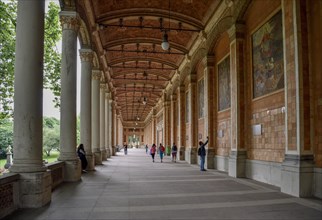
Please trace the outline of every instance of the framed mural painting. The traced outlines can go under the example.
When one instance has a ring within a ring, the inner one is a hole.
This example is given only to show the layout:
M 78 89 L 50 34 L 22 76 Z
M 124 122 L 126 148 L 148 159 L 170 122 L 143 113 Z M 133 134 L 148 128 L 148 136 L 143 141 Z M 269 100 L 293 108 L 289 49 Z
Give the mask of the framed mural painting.
M 198 108 L 199 106 L 198 113 L 198 117 L 199 119 L 204 117 L 204 79 L 202 79 L 198 81 L 198 105 L 199 103 Z
M 218 101 L 219 99 L 218 107 L 218 111 L 222 111 L 226 109 L 230 108 L 230 56 L 228 56 L 221 61 L 219 62 L 217 66 L 218 70 Z
M 230 87 L 231 89 L 230 82 L 230 56 L 228 56 L 222 60 L 217 66 L 218 70 L 218 101 L 219 99 L 218 107 L 218 111 L 222 111 L 226 109 L 230 108 L 231 102 L 231 96 Z
M 282 13 L 280 9 L 279 11 L 253 33 L 251 37 L 252 45 L 252 62 L 253 84 L 253 98 L 257 98 L 279 90 L 284 88 L 284 71 L 283 50 Z

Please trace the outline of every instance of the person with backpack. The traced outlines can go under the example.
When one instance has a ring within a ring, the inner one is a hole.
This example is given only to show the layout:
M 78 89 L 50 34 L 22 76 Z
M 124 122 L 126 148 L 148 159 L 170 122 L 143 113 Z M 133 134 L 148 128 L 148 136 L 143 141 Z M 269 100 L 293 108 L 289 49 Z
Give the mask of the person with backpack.
M 160 155 L 161 163 L 163 162 L 163 156 L 165 151 L 165 147 L 160 143 L 159 147 L 159 151 Z
M 175 143 L 173 143 L 173 145 L 171 149 L 172 157 L 172 161 L 176 163 L 177 153 L 177 147 Z
M 154 161 L 154 159 L 156 150 L 156 146 L 157 145 L 153 144 L 150 150 L 150 153 L 152 157 L 153 163 Z
M 206 169 L 204 167 L 206 152 L 205 146 L 207 145 L 209 138 L 208 140 L 208 136 L 207 135 L 207 140 L 204 144 L 202 141 L 199 141 L 199 145 L 198 154 L 200 157 L 200 171 L 206 171 Z

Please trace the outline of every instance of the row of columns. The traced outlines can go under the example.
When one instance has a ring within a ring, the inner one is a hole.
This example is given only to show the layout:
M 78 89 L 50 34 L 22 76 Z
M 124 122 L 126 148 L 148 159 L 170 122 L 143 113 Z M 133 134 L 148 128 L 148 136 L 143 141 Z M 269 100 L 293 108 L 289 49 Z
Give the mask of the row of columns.
M 42 128 L 43 110 L 42 106 L 43 94 L 43 61 L 44 45 L 38 42 L 44 42 L 44 24 L 45 2 L 36 0 L 30 1 L 18 1 L 15 71 L 14 130 L 14 162 L 10 169 L 10 173 L 19 173 L 20 177 L 19 182 L 21 195 L 20 200 L 20 207 L 40 207 L 50 202 L 51 198 L 52 183 L 50 171 L 44 166 L 42 158 Z M 92 70 L 93 53 L 91 48 L 80 48 L 81 68 L 81 81 L 80 140 L 84 145 L 88 162 L 88 170 L 94 170 L 95 164 L 100 164 L 110 156 L 112 142 L 111 133 L 112 105 L 111 98 L 104 84 L 100 82 L 101 76 L 101 70 Z M 62 32 L 61 92 L 60 139 L 60 155 L 58 160 L 64 162 L 64 181 L 78 181 L 81 176 L 81 164 L 76 152 L 76 133 L 77 113 L 76 109 L 77 55 L 77 39 L 80 23 L 76 11 L 61 11 L 60 15 Z

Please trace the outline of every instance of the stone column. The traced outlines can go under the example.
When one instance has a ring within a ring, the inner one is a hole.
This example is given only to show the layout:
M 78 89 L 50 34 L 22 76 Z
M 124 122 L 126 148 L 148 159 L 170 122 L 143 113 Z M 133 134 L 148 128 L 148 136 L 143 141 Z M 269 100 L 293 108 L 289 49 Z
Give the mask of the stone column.
M 62 33 L 62 55 L 61 78 L 61 102 L 60 133 L 60 153 L 59 160 L 65 162 L 64 171 L 64 181 L 79 181 L 81 174 L 81 166 L 80 161 L 76 154 L 76 100 L 77 64 L 77 35 L 79 28 L 79 21 L 76 12 L 66 11 L 62 11 L 60 15 L 63 32 Z
M 101 71 L 97 69 L 92 71 L 92 148 L 94 155 L 95 161 L 95 165 L 99 165 L 102 164 L 102 157 L 100 149 L 100 85 Z
M 109 115 L 110 109 L 109 111 L 110 106 L 109 101 L 109 93 L 107 88 L 105 91 L 105 141 L 106 157 L 109 158 L 111 157 L 110 144 L 109 146 L 110 136 L 110 119 Z
M 156 119 L 155 110 L 153 107 L 152 112 L 152 144 L 157 144 L 156 141 L 157 141 L 156 138 L 156 132 L 157 134 L 156 128 L 157 124 L 156 126 Z
M 43 54 L 44 50 L 43 46 L 44 38 L 44 1 L 33 0 L 33 1 L 18 1 L 17 25 L 16 40 L 14 95 L 14 105 L 15 109 L 14 114 L 14 164 L 10 167 L 10 172 L 15 173 L 19 173 L 20 177 L 19 182 L 20 189 L 19 208 L 33 208 L 40 207 L 51 201 L 51 176 L 44 165 L 42 159 L 42 113 L 43 65 Z
M 167 99 L 166 94 L 164 95 L 163 112 L 163 142 L 165 143 L 161 143 L 166 147 L 171 146 L 170 139 L 170 103 Z
M 117 124 L 116 117 L 116 108 L 114 100 L 112 103 L 112 111 L 111 115 L 112 119 L 112 147 L 113 156 L 117 155 L 116 154 L 116 142 L 117 144 L 116 135 L 116 131 L 117 133 L 116 126 L 116 122 Z
M 179 148 L 179 160 L 185 160 L 185 155 L 186 137 L 185 114 L 186 116 L 185 101 L 185 89 L 184 85 L 180 86 L 179 86 L 177 90 L 178 96 L 178 103 L 179 119 L 178 117 L 179 123 L 179 131 L 178 129 L 179 136 L 178 146 Z
M 285 158 L 282 164 L 281 183 L 281 191 L 288 194 L 299 197 L 312 197 L 314 189 L 314 161 L 312 145 L 312 135 L 314 132 L 314 127 L 311 126 L 312 121 L 312 102 L 310 102 L 310 76 L 308 42 L 308 35 L 307 28 L 309 25 L 306 17 L 306 13 L 308 5 L 305 1 L 282 1 L 284 28 L 284 35 L 286 44 L 284 46 L 284 61 L 285 93 L 285 105 L 286 109 L 285 124 L 286 147 L 285 152 Z
M 207 153 L 206 156 L 205 165 L 207 169 L 214 169 L 215 145 L 216 147 L 217 134 L 216 130 L 214 128 L 214 113 L 215 113 L 214 109 L 217 109 L 217 104 L 214 100 L 214 91 L 215 87 L 214 80 L 214 73 L 215 75 L 214 68 L 215 67 L 214 60 L 214 56 L 208 55 L 208 56 L 204 58 L 205 69 L 204 74 L 204 82 L 205 88 L 204 92 L 205 96 L 204 95 L 205 121 L 205 134 L 208 135 L 209 139 L 208 144 L 206 149 Z
M 111 156 L 115 156 L 115 152 L 114 152 L 112 147 L 113 143 L 113 125 L 112 110 L 112 103 L 113 103 L 111 99 L 111 95 L 110 93 L 109 106 L 109 123 L 110 121 L 109 126 L 109 145 L 108 145 L 110 150 L 110 154 Z
M 86 152 L 86 156 L 88 163 L 87 170 L 94 170 L 94 159 L 92 151 L 92 135 L 91 130 L 92 132 L 91 117 L 91 89 L 92 83 L 91 85 L 92 73 L 92 65 L 93 53 L 91 49 L 80 49 L 81 67 L 81 79 L 80 112 L 80 138 L 81 142 L 84 146 Z
M 170 142 L 170 146 L 172 146 L 174 142 L 178 147 L 177 136 L 177 119 L 178 121 L 177 114 L 177 102 L 176 95 L 174 94 L 172 95 L 171 95 L 170 112 L 170 119 L 171 123 L 170 130 L 171 138 Z
M 244 74 L 245 68 L 244 63 L 244 50 L 245 46 L 244 33 L 244 28 L 245 28 L 243 24 L 235 24 L 228 31 L 230 39 L 230 61 L 231 83 L 231 151 L 229 157 L 229 175 L 235 177 L 245 177 L 246 157 L 246 151 L 244 147 Z
M 105 83 L 102 83 L 101 81 L 100 88 L 100 121 L 99 119 L 100 125 L 100 148 L 102 160 L 107 160 L 107 153 L 105 143 L 105 121 L 106 123 L 105 114 L 105 91 L 106 87 Z
M 198 137 L 197 131 L 198 125 L 198 119 L 197 115 L 198 111 L 197 107 L 197 95 L 196 74 L 192 73 L 189 77 L 188 82 L 189 80 L 189 88 L 190 92 L 189 93 L 190 97 L 188 98 L 190 99 L 189 104 L 189 116 L 190 122 L 188 123 L 190 127 L 189 140 L 189 147 L 187 152 L 188 156 L 188 158 L 186 158 L 190 164 L 195 164 L 197 163 L 197 159 Z
M 115 119 L 115 146 L 118 147 L 119 145 L 119 134 L 120 136 L 119 131 L 119 117 L 118 110 L 116 110 Z

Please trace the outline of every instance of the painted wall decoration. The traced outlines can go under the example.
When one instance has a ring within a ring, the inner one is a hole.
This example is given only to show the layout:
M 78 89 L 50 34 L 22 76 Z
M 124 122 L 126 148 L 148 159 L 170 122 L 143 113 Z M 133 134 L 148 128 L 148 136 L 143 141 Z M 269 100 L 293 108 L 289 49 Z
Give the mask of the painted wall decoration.
M 218 98 L 219 102 L 218 109 L 220 111 L 230 108 L 231 103 L 230 80 L 230 56 L 228 56 L 218 64 Z
M 282 12 L 280 11 L 276 14 L 256 31 L 252 34 L 252 61 L 253 83 L 253 99 L 270 93 L 278 90 L 284 88 L 284 79 L 283 46 L 282 21 Z
M 199 107 L 198 111 L 198 114 L 199 118 L 203 118 L 204 116 L 204 79 L 202 79 L 198 81 L 198 103 L 199 101 L 198 109 Z

